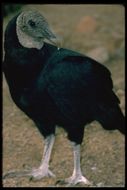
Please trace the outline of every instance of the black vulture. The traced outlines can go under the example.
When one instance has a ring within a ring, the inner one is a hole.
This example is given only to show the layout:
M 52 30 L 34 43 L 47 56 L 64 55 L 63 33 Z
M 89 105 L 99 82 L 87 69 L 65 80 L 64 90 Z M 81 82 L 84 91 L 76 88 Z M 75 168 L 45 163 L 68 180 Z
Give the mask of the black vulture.
M 70 184 L 75 184 L 82 182 L 86 184 L 90 183 L 82 174 L 80 166 L 80 146 L 82 142 L 84 133 L 84 126 L 85 126 L 95 120 L 99 122 L 105 129 L 110 130 L 118 129 L 121 133 L 125 133 L 124 115 L 123 115 L 119 106 L 120 101 L 113 91 L 113 84 L 110 71 L 106 67 L 94 60 L 80 53 L 67 49 L 59 48 L 59 44 L 60 42 L 57 36 L 52 30 L 43 16 L 37 11 L 28 10 L 20 13 L 13 18 L 6 27 L 4 44 L 5 54 L 3 69 L 9 88 L 11 96 L 16 105 L 31 119 L 32 119 L 42 135 L 44 136 L 45 142 L 43 157 L 40 167 L 36 169 L 22 173 L 27 176 L 31 176 L 36 179 L 40 179 L 46 176 L 55 176 L 49 169 L 49 164 L 51 152 L 55 138 L 55 130 L 56 126 L 62 126 L 66 131 L 68 135 L 68 138 L 72 143 L 74 155 L 74 168 L 72 176 L 64 181 Z M 9 172 L 3 177 L 11 177 L 17 174 Z M 46 38 L 48 42 L 44 42 Z

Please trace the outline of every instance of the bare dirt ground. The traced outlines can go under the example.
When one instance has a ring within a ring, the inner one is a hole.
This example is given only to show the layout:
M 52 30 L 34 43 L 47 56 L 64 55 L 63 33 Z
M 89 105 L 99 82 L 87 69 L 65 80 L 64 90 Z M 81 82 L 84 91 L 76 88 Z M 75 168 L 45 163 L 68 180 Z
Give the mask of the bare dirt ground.
M 102 63 L 106 65 L 111 71 L 114 84 L 114 90 L 118 95 L 121 101 L 121 106 L 123 113 L 125 109 L 124 105 L 125 103 L 124 96 L 125 80 L 124 39 L 124 7 L 119 5 L 71 5 L 30 5 L 44 14 L 48 21 L 56 32 L 63 37 L 63 47 L 75 50 L 85 54 L 94 52 L 92 55 L 102 60 Z M 83 174 L 94 184 L 90 186 L 103 187 L 124 187 L 125 181 L 125 144 L 124 137 L 117 130 L 112 132 L 105 131 L 98 122 L 94 122 L 90 125 L 86 126 L 84 136 L 81 153 L 81 165 Z M 11 170 L 15 170 L 19 171 L 25 168 L 30 168 L 39 166 L 41 160 L 43 149 L 43 138 L 40 134 L 32 121 L 22 112 L 18 109 L 12 101 L 5 79 L 3 79 L 3 174 Z M 72 174 L 73 166 L 73 155 L 71 147 L 66 137 L 66 134 L 62 128 L 57 128 L 56 139 L 51 159 L 50 166 L 52 170 L 56 174 L 56 178 L 45 178 L 39 181 L 32 181 L 26 177 L 7 179 L 3 180 L 3 187 L 59 187 L 63 185 L 56 185 L 56 181 L 68 177 Z M 10 18 L 11 17 L 4 19 L 4 28 Z M 85 184 L 79 184 L 75 187 L 87 187 Z M 23 8 L 26 9 L 27 5 Z

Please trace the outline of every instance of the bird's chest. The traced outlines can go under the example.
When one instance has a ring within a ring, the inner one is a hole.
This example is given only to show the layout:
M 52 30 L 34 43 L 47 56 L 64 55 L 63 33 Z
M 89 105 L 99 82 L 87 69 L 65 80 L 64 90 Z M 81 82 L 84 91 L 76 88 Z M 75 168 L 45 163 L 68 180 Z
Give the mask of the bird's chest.
M 45 90 L 41 93 L 39 93 L 35 90 L 34 92 L 34 87 L 30 88 L 32 89 L 24 89 L 21 94 L 20 92 L 20 97 L 18 97 L 18 101 L 16 102 L 15 100 L 15 102 L 21 110 L 25 112 L 29 117 L 33 119 L 38 120 L 46 119 L 50 117 L 50 118 L 54 118 L 55 108 L 54 104 L 48 95 Z
M 34 80 L 38 77 L 39 74 L 42 69 L 43 66 L 42 61 L 43 61 L 39 55 L 40 54 L 38 54 L 34 52 L 33 53 L 28 51 L 24 53 L 24 51 L 18 50 L 15 54 L 12 50 L 12 52 L 11 54 L 7 54 L 5 58 L 5 74 L 8 82 L 11 86 L 11 88 L 25 88 L 32 84 Z

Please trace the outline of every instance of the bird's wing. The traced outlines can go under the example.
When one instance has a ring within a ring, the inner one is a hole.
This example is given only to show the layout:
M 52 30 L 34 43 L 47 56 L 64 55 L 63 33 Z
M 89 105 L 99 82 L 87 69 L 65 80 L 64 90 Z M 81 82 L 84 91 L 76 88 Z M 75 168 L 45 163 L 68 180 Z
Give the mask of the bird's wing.
M 93 78 L 91 71 L 92 67 L 90 62 L 82 63 L 84 62 L 84 58 L 79 56 L 69 56 L 71 57 L 67 57 L 64 59 L 58 64 L 54 68 L 50 74 L 47 79 L 47 86 L 48 92 L 53 99 L 57 106 L 65 117 L 70 119 L 71 120 L 79 122 L 78 120 L 81 120 L 81 115 L 84 113 L 82 113 L 85 108 L 88 109 L 87 106 L 88 102 L 90 99 L 91 94 L 90 93 L 91 87 L 90 80 L 92 83 L 92 76 Z
M 110 73 L 107 68 L 93 60 L 86 57 L 78 56 L 66 56 L 60 63 L 56 65 L 48 77 L 47 82 L 47 86 L 48 92 L 53 99 L 60 110 L 65 116 L 70 118 L 73 120 L 79 118 L 85 108 L 89 113 L 89 105 L 102 99 L 104 100 L 108 99 L 106 95 L 111 96 L 112 96 L 112 90 L 113 86 L 112 81 L 110 75 Z M 117 97 L 113 96 L 111 101 L 118 101 Z

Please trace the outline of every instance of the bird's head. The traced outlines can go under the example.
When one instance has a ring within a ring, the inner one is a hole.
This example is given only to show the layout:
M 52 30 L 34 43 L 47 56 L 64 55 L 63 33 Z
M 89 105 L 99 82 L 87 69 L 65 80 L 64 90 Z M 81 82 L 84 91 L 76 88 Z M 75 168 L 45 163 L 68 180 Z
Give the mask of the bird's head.
M 29 10 L 31 11 L 25 11 L 23 12 L 17 17 L 16 26 L 17 35 L 20 43 L 25 47 L 30 48 L 35 48 L 40 49 L 43 47 L 44 41 L 45 39 L 54 44 L 57 46 L 59 45 L 60 41 L 60 39 L 54 33 L 51 29 L 48 23 L 44 17 L 38 12 L 37 11 L 33 11 Z

